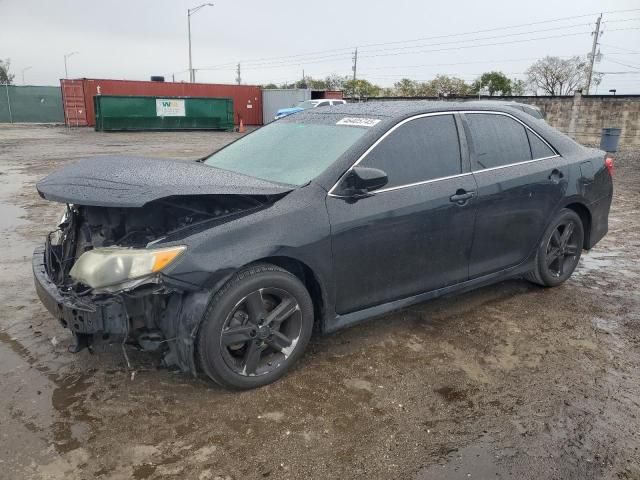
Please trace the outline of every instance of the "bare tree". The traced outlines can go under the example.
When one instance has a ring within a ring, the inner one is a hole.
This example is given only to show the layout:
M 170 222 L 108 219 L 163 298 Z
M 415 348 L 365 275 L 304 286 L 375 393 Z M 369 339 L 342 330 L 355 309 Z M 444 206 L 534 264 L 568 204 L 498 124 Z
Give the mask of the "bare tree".
M 6 61 L 0 60 L 0 84 L 12 84 L 14 79 L 15 75 L 10 73 L 10 59 L 4 60 Z
M 589 65 L 586 58 L 577 56 L 566 59 L 557 57 L 548 56 L 537 61 L 526 70 L 528 87 L 534 92 L 539 92 L 550 95 L 568 95 L 585 87 L 587 82 Z M 601 77 L 595 74 L 591 82 L 597 85 Z

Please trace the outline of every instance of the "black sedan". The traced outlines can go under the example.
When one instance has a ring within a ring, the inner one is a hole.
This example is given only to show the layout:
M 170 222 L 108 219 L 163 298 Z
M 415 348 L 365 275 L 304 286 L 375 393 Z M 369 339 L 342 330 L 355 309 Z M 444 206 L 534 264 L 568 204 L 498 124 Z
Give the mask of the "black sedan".
M 162 354 L 164 363 L 194 374 L 200 370 L 226 388 L 253 388 L 280 378 L 302 355 L 313 331 L 330 332 L 425 300 L 521 275 L 546 288 L 563 284 L 576 268 L 583 249 L 590 249 L 606 234 L 611 200 L 613 161 L 604 152 L 581 146 L 542 121 L 507 105 L 424 102 L 389 102 L 346 105 L 302 112 L 263 127 L 198 162 L 127 157 L 105 157 L 84 160 L 51 174 L 36 186 L 42 198 L 67 204 L 61 222 L 34 254 L 33 267 L 38 294 L 51 313 L 74 334 L 73 352 L 99 341 L 125 342 Z

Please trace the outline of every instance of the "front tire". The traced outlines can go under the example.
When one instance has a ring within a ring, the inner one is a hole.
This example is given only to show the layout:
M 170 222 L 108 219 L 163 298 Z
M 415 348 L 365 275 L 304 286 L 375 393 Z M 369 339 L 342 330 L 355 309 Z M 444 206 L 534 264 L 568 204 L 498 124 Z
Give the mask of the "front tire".
M 562 209 L 556 216 L 547 229 L 537 250 L 534 269 L 525 276 L 528 280 L 546 287 L 555 287 L 565 282 L 572 274 L 579 262 L 582 250 L 584 238 L 583 224 L 579 216 L 573 211 L 569 209 Z
M 197 339 L 197 353 L 200 366 L 207 376 L 223 387 L 235 389 L 251 389 L 271 383 L 283 376 L 302 355 L 310 339 L 314 321 L 313 303 L 305 286 L 296 276 L 281 268 L 271 264 L 255 264 L 236 273 L 213 298 L 205 314 Z

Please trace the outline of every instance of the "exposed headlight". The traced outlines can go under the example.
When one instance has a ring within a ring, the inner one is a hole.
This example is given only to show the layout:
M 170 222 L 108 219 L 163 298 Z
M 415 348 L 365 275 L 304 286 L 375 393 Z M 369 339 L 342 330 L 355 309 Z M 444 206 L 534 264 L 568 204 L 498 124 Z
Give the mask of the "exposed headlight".
M 184 246 L 171 247 L 154 249 L 137 249 L 117 247 L 111 247 L 99 248 L 83 253 L 71 269 L 70 276 L 75 280 L 96 289 L 117 285 L 136 279 L 158 273 L 175 261 L 187 247 Z

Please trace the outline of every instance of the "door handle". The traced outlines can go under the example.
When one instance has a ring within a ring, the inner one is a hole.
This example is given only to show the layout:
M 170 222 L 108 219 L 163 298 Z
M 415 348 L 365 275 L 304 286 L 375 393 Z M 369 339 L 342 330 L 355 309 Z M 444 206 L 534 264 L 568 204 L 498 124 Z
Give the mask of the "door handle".
M 468 200 L 472 199 L 477 193 L 473 191 L 468 192 L 463 189 L 458 189 L 455 194 L 450 197 L 450 201 L 459 204 L 457 205 L 462 205 L 466 204 Z
M 559 170 L 554 168 L 548 178 L 550 180 L 555 183 L 559 183 L 560 179 L 564 177 L 563 173 Z

